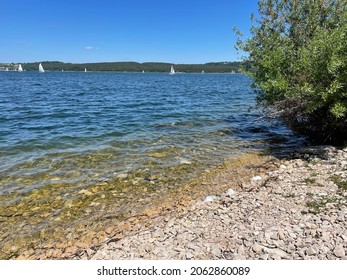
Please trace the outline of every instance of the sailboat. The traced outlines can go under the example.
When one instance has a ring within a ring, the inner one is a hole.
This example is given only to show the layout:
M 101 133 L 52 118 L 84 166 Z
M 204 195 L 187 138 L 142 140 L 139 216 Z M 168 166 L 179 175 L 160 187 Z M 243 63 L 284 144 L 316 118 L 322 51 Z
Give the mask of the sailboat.
M 85 67 L 84 72 L 87 72 L 87 69 Z
M 39 65 L 39 71 L 40 73 L 44 73 L 45 71 L 41 63 Z
M 172 66 L 171 65 L 171 70 L 169 74 L 172 75 L 176 74 L 175 73 L 174 67 Z
M 23 70 L 22 65 L 20 63 L 18 67 L 18 72 L 22 72 Z

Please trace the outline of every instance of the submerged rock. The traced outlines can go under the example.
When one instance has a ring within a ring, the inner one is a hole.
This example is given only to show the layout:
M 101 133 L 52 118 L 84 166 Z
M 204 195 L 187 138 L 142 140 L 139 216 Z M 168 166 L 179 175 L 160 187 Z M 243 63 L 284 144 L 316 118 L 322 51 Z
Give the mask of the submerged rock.
M 151 152 L 153 153 L 149 153 L 148 156 L 150 157 L 159 158 L 163 158 L 167 156 L 167 154 L 162 152 Z
M 192 162 L 186 159 L 181 159 L 180 161 L 180 165 L 181 164 L 191 165 L 192 163 Z

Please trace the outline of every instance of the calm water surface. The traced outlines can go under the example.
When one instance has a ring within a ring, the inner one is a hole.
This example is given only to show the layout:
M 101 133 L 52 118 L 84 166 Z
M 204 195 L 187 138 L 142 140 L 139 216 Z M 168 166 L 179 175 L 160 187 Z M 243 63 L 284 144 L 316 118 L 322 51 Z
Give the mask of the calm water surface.
M 277 145 L 282 146 L 293 140 L 293 135 L 283 127 L 269 123 L 256 121 L 261 115 L 254 107 L 254 94 L 248 77 L 238 74 L 178 74 L 174 76 L 156 73 L 90 73 L 47 72 L 43 74 L 32 72 L 0 72 L 0 206 L 4 212 L 27 211 L 46 212 L 45 221 L 49 224 L 51 218 L 57 220 L 66 207 L 71 207 L 87 195 L 100 194 L 98 205 L 108 198 L 108 192 L 118 197 L 116 207 L 126 209 L 126 205 L 133 205 L 143 193 L 159 194 L 166 188 L 171 188 L 186 182 L 203 171 L 221 164 L 225 158 L 252 149 Z M 151 196 L 144 195 L 147 204 Z M 32 200 L 43 201 L 33 204 Z M 44 223 L 39 219 L 40 227 Z

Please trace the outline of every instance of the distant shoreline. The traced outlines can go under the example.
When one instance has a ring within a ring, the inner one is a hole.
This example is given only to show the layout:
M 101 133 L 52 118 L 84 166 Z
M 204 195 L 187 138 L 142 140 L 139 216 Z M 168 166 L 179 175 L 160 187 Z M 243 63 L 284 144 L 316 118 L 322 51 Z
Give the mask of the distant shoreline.
M 92 71 L 87 71 L 87 73 L 104 73 L 125 74 L 165 74 L 170 72 L 149 71 L 146 72 L 134 71 L 94 71 L 90 70 Z M 205 73 L 197 72 L 177 72 L 174 74 L 179 75 L 191 74 L 194 75 L 219 75 L 217 74 L 224 75 L 241 75 L 244 73 L 240 72 L 231 73 L 227 72 L 209 72 Z M 85 73 L 85 71 L 73 70 L 66 70 L 62 71 L 56 70 L 45 70 L 46 73 Z M 38 70 L 25 70 L 22 72 L 33 73 L 38 72 Z M 19 72 L 16 70 L 8 70 L 10 71 L 2 70 L 0 68 L 0 73 L 3 72 Z
M 240 73 L 240 67 L 247 67 L 247 63 L 238 61 L 232 62 L 213 62 L 202 64 L 178 64 L 158 62 L 147 62 L 143 63 L 133 62 L 107 62 L 85 63 L 68 63 L 56 61 L 40 61 L 42 62 L 25 63 L 20 63 L 25 71 L 37 71 L 39 63 L 41 63 L 46 71 L 83 71 L 86 69 L 91 72 L 169 72 L 172 64 L 175 68 L 175 71 L 181 73 Z M 18 69 L 19 63 L 0 63 L 0 71 L 3 67 L 3 70 L 7 69 L 14 71 Z

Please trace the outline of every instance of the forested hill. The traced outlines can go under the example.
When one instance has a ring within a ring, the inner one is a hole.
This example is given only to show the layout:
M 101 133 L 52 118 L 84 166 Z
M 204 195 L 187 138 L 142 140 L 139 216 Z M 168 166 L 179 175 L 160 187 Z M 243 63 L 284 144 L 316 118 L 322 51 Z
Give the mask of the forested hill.
M 206 73 L 224 73 L 239 72 L 242 62 L 217 62 L 202 64 L 176 64 L 153 62 L 140 63 L 134 62 L 114 62 L 92 63 L 81 63 L 83 64 L 66 63 L 55 61 L 43 61 L 42 64 L 45 70 L 52 71 L 84 71 L 85 68 L 88 71 L 106 71 L 129 72 L 169 72 L 172 64 L 174 67 L 176 72 L 195 73 L 200 73 L 203 71 Z M 33 70 L 38 70 L 39 61 L 34 63 L 22 63 L 23 69 L 28 71 Z

